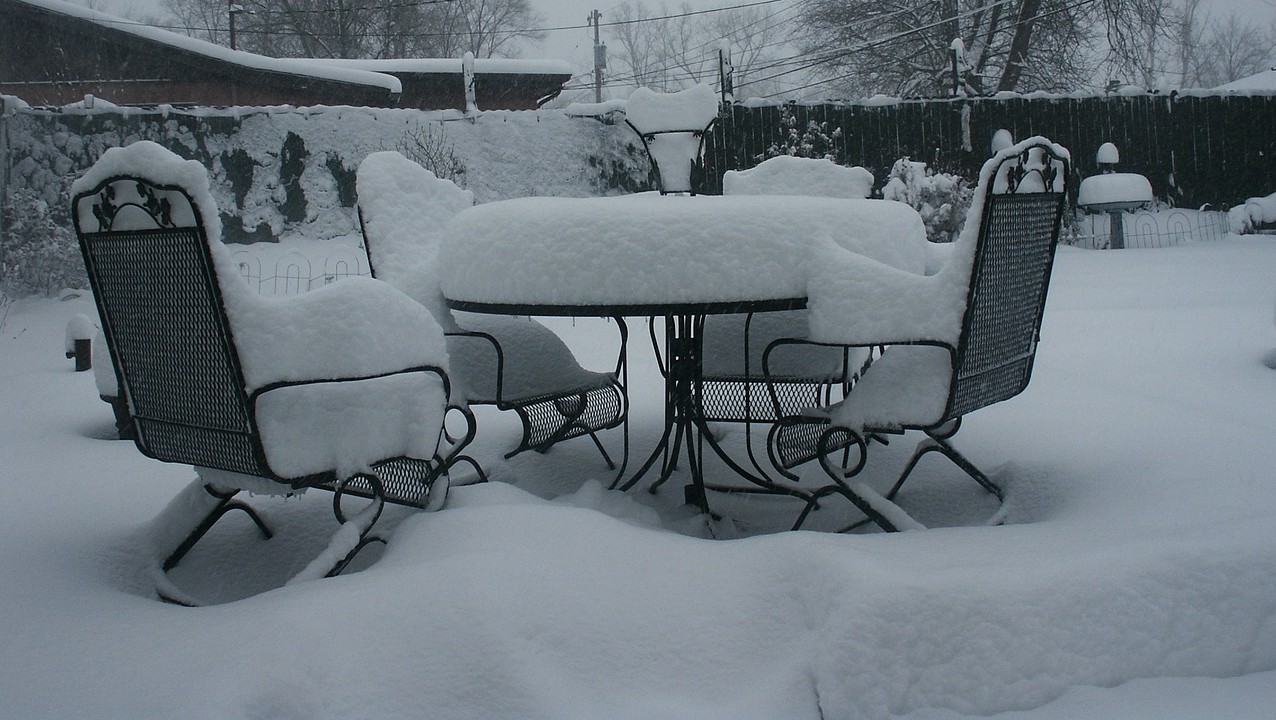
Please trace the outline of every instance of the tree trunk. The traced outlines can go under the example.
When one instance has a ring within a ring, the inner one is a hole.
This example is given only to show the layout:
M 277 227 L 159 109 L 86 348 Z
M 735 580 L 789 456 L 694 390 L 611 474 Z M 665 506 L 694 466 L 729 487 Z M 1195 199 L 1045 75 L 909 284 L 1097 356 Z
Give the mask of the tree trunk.
M 1041 0 L 1023 0 L 1016 18 L 1015 29 L 1005 67 L 997 87 L 998 91 L 1013 91 L 1017 89 L 1025 61 L 1029 53 L 1032 32 L 1040 9 Z

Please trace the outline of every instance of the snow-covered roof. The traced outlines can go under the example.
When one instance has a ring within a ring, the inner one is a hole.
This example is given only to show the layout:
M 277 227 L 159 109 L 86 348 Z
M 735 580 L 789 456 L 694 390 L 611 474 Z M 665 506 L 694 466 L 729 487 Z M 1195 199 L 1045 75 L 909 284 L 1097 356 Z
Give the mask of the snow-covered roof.
M 386 73 L 442 73 L 458 74 L 462 72 L 463 59 L 455 58 L 403 58 L 399 59 L 327 59 L 307 61 L 332 67 L 339 67 Z M 477 58 L 474 62 L 474 73 L 479 74 L 522 74 L 573 75 L 571 64 L 561 60 L 533 59 Z
M 1276 66 L 1244 78 L 1239 79 L 1216 87 L 1215 90 L 1228 91 L 1276 91 Z
M 8 0 L 13 2 L 32 6 L 48 12 L 80 19 L 129 34 L 191 54 L 255 70 L 313 77 L 381 88 L 395 94 L 402 91 L 400 80 L 391 75 L 368 70 L 316 62 L 310 59 L 276 58 L 230 49 L 208 42 L 59 0 Z

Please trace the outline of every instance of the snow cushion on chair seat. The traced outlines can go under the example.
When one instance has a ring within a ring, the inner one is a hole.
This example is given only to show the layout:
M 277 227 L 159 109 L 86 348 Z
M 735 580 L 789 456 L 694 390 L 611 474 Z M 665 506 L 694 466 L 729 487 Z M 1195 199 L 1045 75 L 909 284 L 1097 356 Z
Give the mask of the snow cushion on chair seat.
M 558 395 L 568 390 L 603 386 L 610 382 L 610 375 L 587 370 L 581 367 L 567 345 L 552 330 L 531 318 L 463 313 L 456 313 L 462 330 L 489 334 L 499 342 L 504 361 L 500 400 L 513 403 L 547 395 Z M 448 349 L 453 370 L 452 376 L 464 397 L 473 403 L 494 403 L 497 399 L 497 356 L 494 348 L 488 340 L 460 335 L 448 336 Z
M 218 272 L 229 321 L 238 347 L 245 380 L 250 392 L 271 383 L 342 377 L 361 377 L 423 365 L 446 367 L 448 362 L 442 328 L 422 306 L 384 282 L 364 277 L 353 277 L 300 295 L 273 297 L 255 294 L 236 272 L 233 276 L 217 252 Z
M 307 382 L 266 391 L 259 398 L 255 412 L 267 460 L 274 472 L 285 477 L 296 477 L 335 468 L 342 477 L 367 468 L 373 462 L 395 456 L 431 458 L 435 453 L 448 397 L 439 374 L 423 372 L 346 382 L 308 382 L 338 378 L 362 378 L 424 365 L 447 369 L 448 361 L 442 329 L 425 308 L 385 283 L 357 276 L 298 296 L 266 297 L 256 294 L 220 261 L 219 272 L 227 314 L 236 342 L 248 392 L 279 382 Z
M 274 472 L 284 477 L 301 477 L 336 468 L 339 476 L 345 477 L 363 470 L 376 461 L 402 455 L 419 458 L 433 458 L 437 452 L 447 395 L 442 378 L 433 372 L 408 373 L 363 380 L 286 386 L 266 391 L 259 396 L 255 413 L 268 463 Z
M 952 353 L 948 347 L 927 345 L 896 345 L 891 347 L 865 371 L 847 399 L 830 407 L 827 412 L 833 424 L 860 432 L 866 427 L 886 431 L 929 426 L 940 421 L 945 411 L 952 374 Z

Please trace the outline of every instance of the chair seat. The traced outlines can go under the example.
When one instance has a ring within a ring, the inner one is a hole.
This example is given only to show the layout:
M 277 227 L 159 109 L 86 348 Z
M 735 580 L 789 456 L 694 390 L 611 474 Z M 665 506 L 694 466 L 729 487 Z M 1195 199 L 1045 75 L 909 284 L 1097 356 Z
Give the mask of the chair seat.
M 533 399 L 577 394 L 593 388 L 603 387 L 614 383 L 613 374 L 591 371 L 581 367 L 567 345 L 551 329 L 531 318 L 457 312 L 455 316 L 463 332 L 483 333 L 495 339 L 504 358 L 503 374 L 499 396 L 497 391 L 498 373 L 496 353 L 491 343 L 463 335 L 449 335 L 447 344 L 452 378 L 461 388 L 465 398 L 475 404 L 521 404 Z

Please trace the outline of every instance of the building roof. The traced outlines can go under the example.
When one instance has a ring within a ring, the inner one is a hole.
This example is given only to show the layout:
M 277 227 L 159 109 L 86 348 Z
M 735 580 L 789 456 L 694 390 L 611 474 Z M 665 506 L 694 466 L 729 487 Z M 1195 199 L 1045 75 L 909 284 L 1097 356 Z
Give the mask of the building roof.
M 1271 68 L 1250 76 L 1239 79 L 1223 85 L 1217 86 L 1214 90 L 1229 91 L 1276 91 L 1276 68 Z
M 0 50 L 0 90 L 39 104 L 67 104 L 92 93 L 118 104 L 293 105 L 341 104 L 430 109 L 464 108 L 461 59 L 343 60 L 270 57 L 229 48 L 59 0 L 0 0 L 0 29 L 8 19 L 10 26 Z M 557 93 L 572 71 L 566 62 L 550 60 L 475 59 L 474 64 L 479 106 L 484 109 L 529 109 Z

